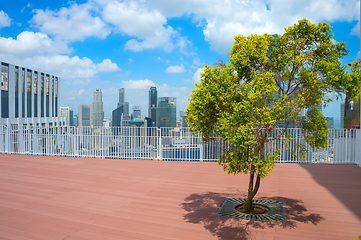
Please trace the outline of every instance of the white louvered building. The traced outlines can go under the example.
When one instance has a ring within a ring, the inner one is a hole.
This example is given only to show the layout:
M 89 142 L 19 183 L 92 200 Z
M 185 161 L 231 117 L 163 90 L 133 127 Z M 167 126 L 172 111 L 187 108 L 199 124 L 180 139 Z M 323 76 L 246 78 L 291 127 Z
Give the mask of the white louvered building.
M 1 62 L 0 74 L 1 76 L 1 86 L 0 97 L 1 101 L 0 108 L 0 125 L 14 125 L 53 126 L 64 126 L 65 119 L 60 116 L 60 109 L 59 104 L 60 100 L 59 89 L 59 79 L 57 76 L 45 73 L 20 66 L 10 64 L 5 62 Z

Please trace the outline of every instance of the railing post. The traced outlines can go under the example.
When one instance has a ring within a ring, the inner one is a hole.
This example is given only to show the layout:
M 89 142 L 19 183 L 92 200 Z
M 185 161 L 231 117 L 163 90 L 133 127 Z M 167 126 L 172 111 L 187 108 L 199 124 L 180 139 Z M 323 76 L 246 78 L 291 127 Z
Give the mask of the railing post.
M 158 147 L 157 156 L 157 160 L 163 160 L 163 156 L 162 143 L 161 128 L 159 128 L 157 129 L 158 139 Z
M 360 160 L 361 156 L 361 129 L 357 129 L 355 130 L 356 132 L 356 142 L 355 146 L 356 144 L 355 151 L 355 162 L 360 168 L 361 166 L 361 158 Z
M 10 143 L 9 144 L 10 138 L 10 128 L 11 127 L 7 126 L 5 128 L 5 153 L 9 153 L 9 149 Z

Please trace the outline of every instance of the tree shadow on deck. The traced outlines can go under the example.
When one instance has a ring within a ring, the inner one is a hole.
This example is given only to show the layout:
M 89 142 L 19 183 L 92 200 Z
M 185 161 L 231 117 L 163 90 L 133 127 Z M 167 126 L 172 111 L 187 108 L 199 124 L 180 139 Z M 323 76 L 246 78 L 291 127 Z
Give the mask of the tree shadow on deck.
M 220 239 L 250 239 L 250 228 L 259 229 L 263 229 L 272 228 L 276 226 L 283 228 L 296 228 L 298 223 L 310 223 L 317 225 L 320 221 L 325 219 L 321 215 L 314 213 L 308 213 L 301 200 L 287 198 L 275 196 L 271 197 L 255 197 L 258 199 L 268 199 L 282 201 L 286 201 L 286 211 L 287 219 L 286 223 L 262 222 L 215 216 L 214 215 L 217 210 L 223 202 L 226 197 L 247 197 L 243 196 L 231 194 L 209 192 L 202 194 L 192 194 L 185 198 L 181 206 L 187 213 L 183 217 L 187 222 L 195 224 L 203 224 L 205 229 Z

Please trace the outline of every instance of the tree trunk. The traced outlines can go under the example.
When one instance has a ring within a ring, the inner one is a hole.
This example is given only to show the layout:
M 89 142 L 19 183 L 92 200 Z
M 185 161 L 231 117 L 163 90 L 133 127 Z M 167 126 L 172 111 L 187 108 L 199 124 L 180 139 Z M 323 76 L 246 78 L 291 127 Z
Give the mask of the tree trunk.
M 248 192 L 247 200 L 245 208 L 245 213 L 251 213 L 252 211 L 252 201 L 254 197 L 258 191 L 260 184 L 260 177 L 257 173 L 256 176 L 256 181 L 255 186 L 253 186 L 254 178 L 254 173 L 250 173 L 249 187 Z
M 256 172 L 256 181 L 255 185 L 254 182 L 255 172 L 250 172 L 249 186 L 248 191 L 247 201 L 246 203 L 245 210 L 244 208 L 245 213 L 251 213 L 253 209 L 252 204 L 253 199 L 256 194 L 258 191 L 260 184 L 260 177 L 257 171 Z M 268 138 L 268 137 L 267 133 L 265 136 L 261 137 L 262 140 L 259 147 L 259 151 L 261 159 L 264 159 L 265 156 L 264 147 L 265 140 L 263 140 Z M 250 171 L 254 170 L 253 167 L 254 166 L 251 166 Z

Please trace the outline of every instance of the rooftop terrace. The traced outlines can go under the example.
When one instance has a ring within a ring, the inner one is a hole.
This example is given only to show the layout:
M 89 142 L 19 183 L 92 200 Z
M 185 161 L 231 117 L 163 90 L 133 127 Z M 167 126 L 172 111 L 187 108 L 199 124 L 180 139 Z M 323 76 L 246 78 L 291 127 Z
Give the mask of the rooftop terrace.
M 255 197 L 286 201 L 287 207 L 287 220 L 285 224 L 232 219 L 214 216 L 214 214 L 226 196 L 245 197 L 248 181 L 248 175 L 227 175 L 216 162 L 171 162 L 136 160 L 110 160 L 98 159 L 0 154 L 0 239 L 64 239 L 69 240 L 92 239 L 282 239 L 357 239 L 361 234 L 361 168 L 356 165 L 297 164 L 291 163 L 276 164 L 275 169 L 261 183 L 260 191 Z

